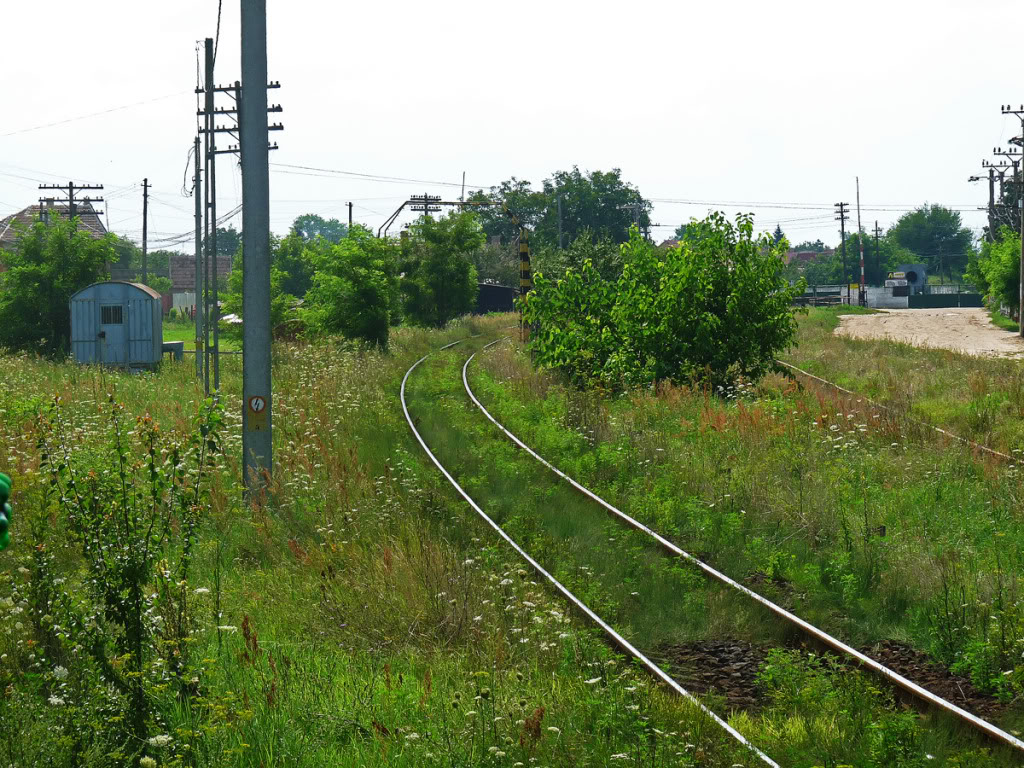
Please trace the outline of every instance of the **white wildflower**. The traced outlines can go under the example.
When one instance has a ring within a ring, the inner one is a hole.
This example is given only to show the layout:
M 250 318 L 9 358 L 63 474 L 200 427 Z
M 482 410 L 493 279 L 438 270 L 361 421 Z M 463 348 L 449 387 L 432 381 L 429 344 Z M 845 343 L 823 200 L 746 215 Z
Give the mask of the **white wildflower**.
M 48 701 L 51 706 L 65 706 L 65 701 L 63 698 L 55 696 L 50 696 Z
M 54 668 L 53 673 L 54 677 L 59 680 L 63 680 L 67 678 L 68 674 L 68 670 L 62 666 L 58 666 Z
M 588 685 L 593 685 L 599 682 L 600 682 L 601 678 L 599 677 L 594 677 L 583 682 Z
M 202 595 L 209 594 L 210 590 L 209 589 L 204 587 L 199 587 L 201 588 L 198 588 L 193 592 L 197 595 Z
M 168 745 L 172 740 L 170 736 L 166 734 L 161 734 L 149 738 L 148 742 L 151 746 L 158 747 L 163 747 Z

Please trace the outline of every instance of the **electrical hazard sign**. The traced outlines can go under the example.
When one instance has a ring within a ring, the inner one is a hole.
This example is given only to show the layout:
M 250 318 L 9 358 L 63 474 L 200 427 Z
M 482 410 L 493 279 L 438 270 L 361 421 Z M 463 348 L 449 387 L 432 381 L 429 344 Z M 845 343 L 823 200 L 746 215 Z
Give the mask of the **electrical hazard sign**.
M 248 398 L 247 403 L 247 429 L 250 431 L 263 431 L 268 428 L 267 407 L 268 399 L 264 396 L 255 395 Z

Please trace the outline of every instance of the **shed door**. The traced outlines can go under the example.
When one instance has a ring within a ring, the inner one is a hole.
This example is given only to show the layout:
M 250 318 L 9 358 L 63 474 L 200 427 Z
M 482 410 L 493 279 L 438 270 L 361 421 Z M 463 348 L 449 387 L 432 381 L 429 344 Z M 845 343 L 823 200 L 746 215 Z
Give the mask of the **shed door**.
M 124 311 L 124 306 L 120 304 L 100 304 L 99 342 L 100 358 L 103 363 L 125 364 L 127 360 L 127 338 Z

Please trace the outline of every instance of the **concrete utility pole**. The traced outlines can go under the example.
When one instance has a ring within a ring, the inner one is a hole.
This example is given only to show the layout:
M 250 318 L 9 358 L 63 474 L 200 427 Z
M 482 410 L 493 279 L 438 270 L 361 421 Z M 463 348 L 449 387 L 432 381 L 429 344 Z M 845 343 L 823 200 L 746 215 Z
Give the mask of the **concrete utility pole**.
M 846 260 L 845 235 L 845 224 L 848 213 L 848 203 L 842 202 L 834 204 L 836 211 L 836 220 L 840 221 L 841 227 L 841 244 L 842 264 L 843 274 L 842 279 L 844 283 L 848 285 L 848 276 Z
M 267 104 L 267 33 L 266 0 L 241 0 L 241 84 L 239 110 L 239 130 L 243 195 L 243 428 L 243 481 L 251 495 L 270 481 L 272 470 L 272 402 L 270 302 L 269 163 Z
M 995 216 L 995 172 L 993 168 L 989 168 L 988 182 L 989 194 L 988 216 L 989 226 L 989 237 L 990 243 L 994 238 Z
M 353 205 L 352 201 L 347 203 L 348 211 L 348 224 L 350 230 L 353 223 Z
M 203 281 L 202 254 L 202 225 L 203 221 L 202 212 L 202 187 L 200 159 L 200 139 L 197 134 L 194 145 L 194 184 L 193 188 L 195 225 L 195 283 L 194 308 L 196 367 L 196 374 L 198 379 L 202 379 L 204 375 L 203 340 L 205 336 L 202 296 L 205 288 Z
M 857 203 L 857 219 L 860 265 L 859 303 L 862 307 L 866 304 L 865 279 L 864 256 L 864 233 L 861 225 L 860 206 L 859 183 L 859 176 L 856 177 Z
M 207 243 L 207 256 L 211 275 L 208 290 L 209 299 L 207 345 L 211 342 L 209 330 L 212 330 L 212 347 L 210 351 L 213 363 L 213 390 L 219 393 L 219 316 L 218 277 L 216 183 L 216 125 L 214 73 L 214 39 L 205 38 L 205 56 L 206 72 L 205 107 L 207 132 L 207 169 L 208 191 L 207 203 L 209 226 L 209 235 Z
M 143 187 L 143 218 L 142 241 L 142 280 L 143 284 L 147 284 L 148 276 L 148 249 L 147 245 L 148 225 L 148 178 L 144 178 Z
M 1013 183 L 1016 196 L 1021 233 L 1020 273 L 1018 315 L 1019 334 L 1024 338 L 1024 206 L 1024 194 L 1022 194 L 1020 173 L 1021 151 L 1012 147 L 1005 150 L 996 147 L 992 149 L 994 155 L 1007 158 L 1013 165 Z M 1013 110 L 1008 104 L 1001 108 L 1002 114 L 1013 114 L 1020 118 L 1022 125 L 1022 132 L 1024 132 L 1024 104 L 1020 110 Z M 1010 143 L 1024 143 L 1024 139 L 1010 139 Z
M 1020 335 L 1024 338 L 1024 191 L 1021 187 L 1017 164 L 1013 170 L 1015 177 L 1018 212 L 1020 224 L 1020 237 L 1021 241 L 1020 264 L 1019 311 L 1021 319 L 1019 323 Z M 1020 120 L 1022 136 L 1009 141 L 1024 147 L 1024 104 L 1018 109 L 1012 109 L 1011 105 L 1005 105 L 1001 110 L 1003 114 L 1013 114 Z

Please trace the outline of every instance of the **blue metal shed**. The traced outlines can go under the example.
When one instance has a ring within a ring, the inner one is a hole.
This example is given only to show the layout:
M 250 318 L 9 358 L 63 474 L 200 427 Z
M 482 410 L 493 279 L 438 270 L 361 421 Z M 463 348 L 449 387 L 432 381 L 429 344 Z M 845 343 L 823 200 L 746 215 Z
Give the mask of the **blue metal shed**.
M 72 353 L 76 362 L 141 367 L 154 367 L 160 362 L 162 354 L 162 306 L 160 294 L 148 286 L 131 282 L 110 281 L 91 285 L 74 294 L 70 299 Z

